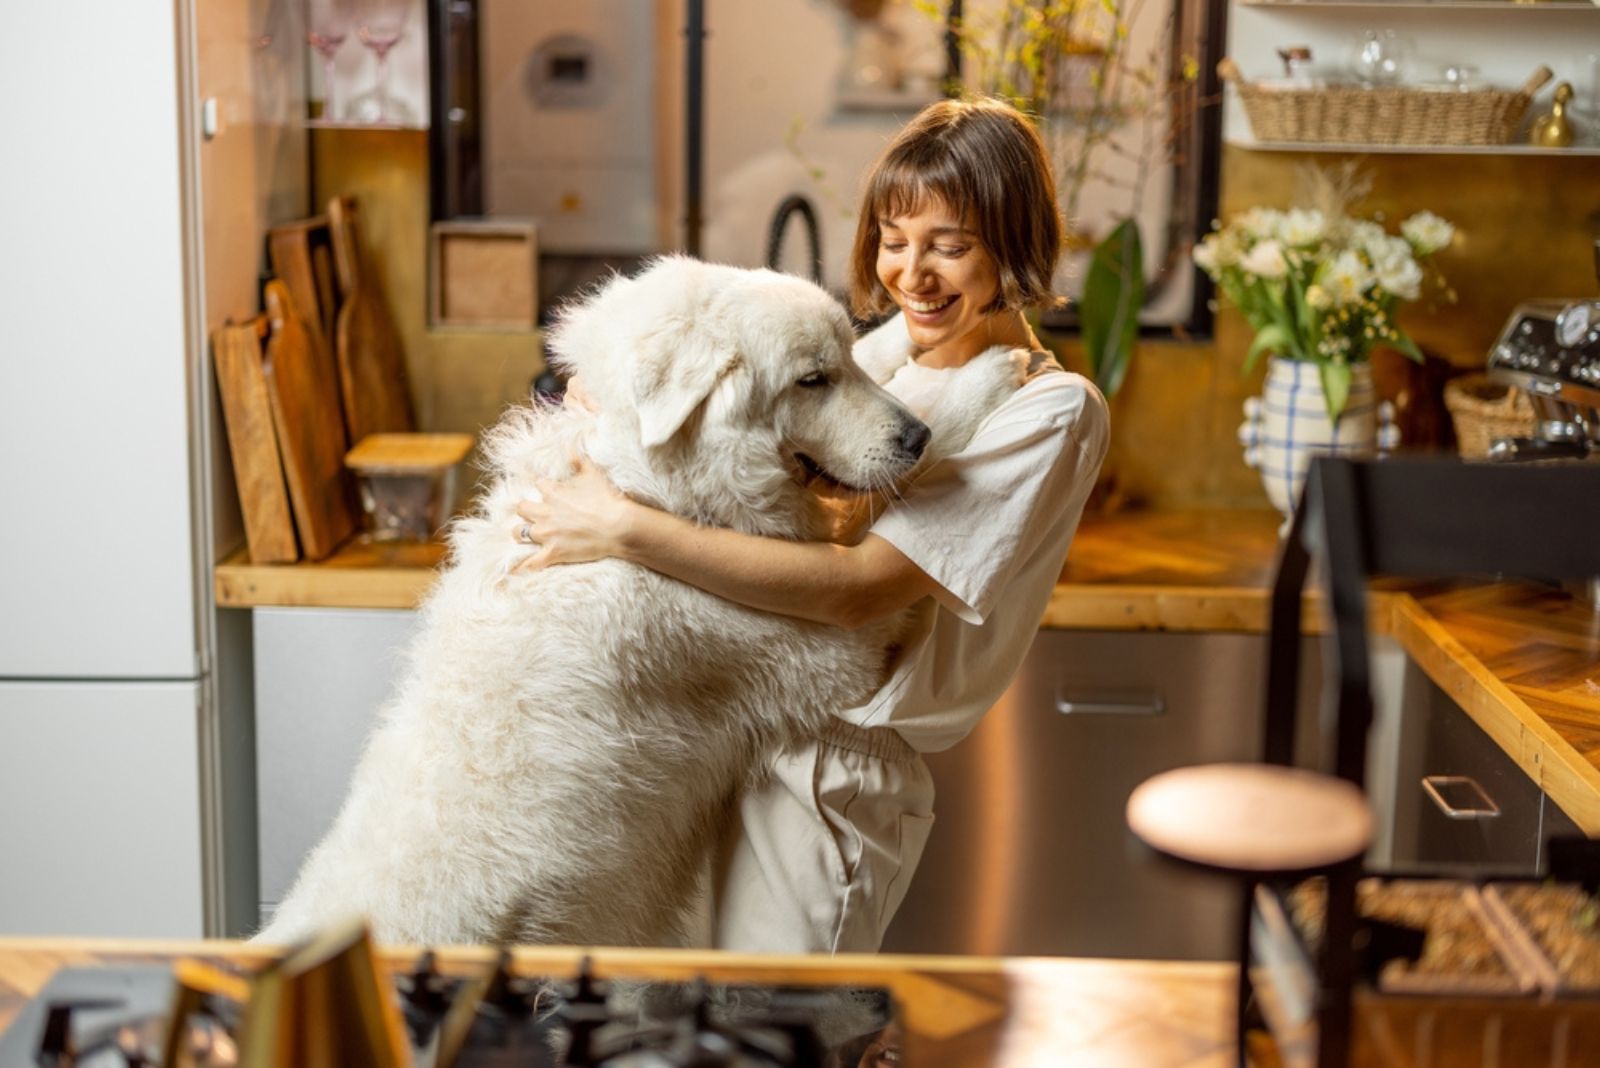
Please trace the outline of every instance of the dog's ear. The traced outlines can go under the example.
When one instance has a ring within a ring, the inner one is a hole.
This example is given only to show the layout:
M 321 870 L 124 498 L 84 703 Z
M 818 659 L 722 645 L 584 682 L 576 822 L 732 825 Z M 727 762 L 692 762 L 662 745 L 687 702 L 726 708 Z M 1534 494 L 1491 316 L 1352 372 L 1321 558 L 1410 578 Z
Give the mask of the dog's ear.
M 639 352 L 634 378 L 634 393 L 642 444 L 647 448 L 659 447 L 676 435 L 697 408 L 708 398 L 715 387 L 738 363 L 738 355 L 732 346 L 709 334 L 704 325 L 698 330 L 686 323 L 682 329 L 666 329 L 654 332 Z
M 737 361 L 737 351 L 728 322 L 728 295 L 737 273 L 684 256 L 660 257 L 635 279 L 636 284 L 629 293 L 628 321 L 639 325 L 627 344 L 634 358 L 631 376 L 633 403 L 639 420 L 641 442 L 646 449 L 663 445 L 676 435 Z

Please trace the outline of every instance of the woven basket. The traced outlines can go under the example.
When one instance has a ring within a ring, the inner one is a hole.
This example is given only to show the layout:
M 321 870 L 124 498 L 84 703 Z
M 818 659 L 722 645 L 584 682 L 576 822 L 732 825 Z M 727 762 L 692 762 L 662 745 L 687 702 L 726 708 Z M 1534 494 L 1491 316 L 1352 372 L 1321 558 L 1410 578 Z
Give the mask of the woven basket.
M 1463 459 L 1481 459 L 1487 455 L 1490 444 L 1498 438 L 1531 436 L 1537 420 L 1531 401 L 1522 391 L 1490 381 L 1486 374 L 1475 372 L 1453 378 L 1445 384 L 1444 402 L 1451 415 L 1458 442 L 1458 452 Z
M 1504 145 L 1512 140 L 1536 92 L 1553 76 L 1548 67 L 1541 66 L 1519 90 L 1483 89 L 1466 91 L 1409 87 L 1368 88 L 1336 85 L 1316 88 L 1283 88 L 1246 82 L 1233 60 L 1224 58 L 1217 69 L 1224 80 L 1235 85 L 1257 140 L 1268 142 L 1340 143 L 1386 145 Z

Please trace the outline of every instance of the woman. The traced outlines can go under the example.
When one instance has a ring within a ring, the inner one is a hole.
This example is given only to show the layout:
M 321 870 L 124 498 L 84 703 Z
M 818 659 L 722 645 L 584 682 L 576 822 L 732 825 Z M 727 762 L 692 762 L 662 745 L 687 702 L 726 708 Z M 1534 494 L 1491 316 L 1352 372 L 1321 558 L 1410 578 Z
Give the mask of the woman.
M 1047 304 L 1062 234 L 1048 159 L 1037 134 L 1021 114 L 1000 101 L 946 101 L 929 106 L 902 131 L 873 168 L 864 197 L 851 264 L 853 302 L 861 315 L 899 314 L 857 344 L 856 360 L 910 403 L 938 388 L 941 375 L 996 345 L 1026 350 L 1030 369 L 1026 381 L 991 413 L 965 449 L 926 470 L 864 534 L 846 529 L 836 543 L 797 543 L 702 527 L 622 497 L 598 472 L 582 466 L 570 481 L 540 486 L 544 500 L 523 502 L 518 536 L 541 544 L 531 567 L 612 557 L 630 560 L 749 607 L 854 628 L 913 607 L 914 627 L 883 687 L 861 708 L 840 710 L 823 738 L 776 761 L 768 784 L 745 798 L 714 875 L 714 943 L 721 949 L 782 952 L 875 951 L 905 891 L 931 828 L 933 787 L 920 753 L 946 748 L 964 737 L 1005 689 L 1029 647 L 1107 447 L 1106 404 L 1089 381 L 1061 369 L 1035 338 L 1023 312 Z

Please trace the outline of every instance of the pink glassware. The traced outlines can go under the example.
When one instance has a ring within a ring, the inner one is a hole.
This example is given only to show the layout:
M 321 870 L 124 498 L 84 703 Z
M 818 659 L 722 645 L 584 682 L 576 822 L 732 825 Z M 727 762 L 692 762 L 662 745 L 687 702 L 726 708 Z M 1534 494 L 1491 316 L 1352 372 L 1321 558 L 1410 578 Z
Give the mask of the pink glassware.
M 409 7 L 405 0 L 366 0 L 357 18 L 357 35 L 362 44 L 373 52 L 377 63 L 377 80 L 375 88 L 363 98 L 368 120 L 380 124 L 402 121 L 404 108 L 389 92 L 388 56 L 390 52 L 404 37 L 404 26 Z
M 322 118 L 328 121 L 337 121 L 335 61 L 338 52 L 348 36 L 345 14 L 335 6 L 332 10 L 320 8 L 314 2 L 308 15 L 306 39 L 309 46 L 321 57 L 323 74 L 323 97 Z

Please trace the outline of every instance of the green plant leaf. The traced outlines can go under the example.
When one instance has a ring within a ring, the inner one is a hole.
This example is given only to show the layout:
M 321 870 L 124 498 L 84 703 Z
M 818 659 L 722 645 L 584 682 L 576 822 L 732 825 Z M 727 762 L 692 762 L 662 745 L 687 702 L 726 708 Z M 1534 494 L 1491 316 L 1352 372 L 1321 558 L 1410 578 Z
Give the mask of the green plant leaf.
M 1135 220 L 1125 219 L 1093 248 L 1080 303 L 1080 321 L 1092 378 L 1106 396 L 1114 396 L 1122 383 L 1136 343 L 1139 312 L 1143 305 L 1145 286 L 1142 259 L 1142 242 Z
M 1414 362 L 1420 364 L 1425 362 L 1424 355 L 1414 341 L 1405 333 L 1397 329 L 1395 336 L 1387 341 L 1392 347 Z
M 1244 360 L 1243 373 L 1249 373 L 1264 352 L 1283 352 L 1293 342 L 1288 330 L 1279 324 L 1273 323 L 1264 326 L 1258 330 Z
M 1327 361 L 1319 363 L 1319 373 L 1324 392 L 1328 414 L 1331 421 L 1337 422 L 1346 406 L 1351 386 L 1352 372 L 1350 363 Z

